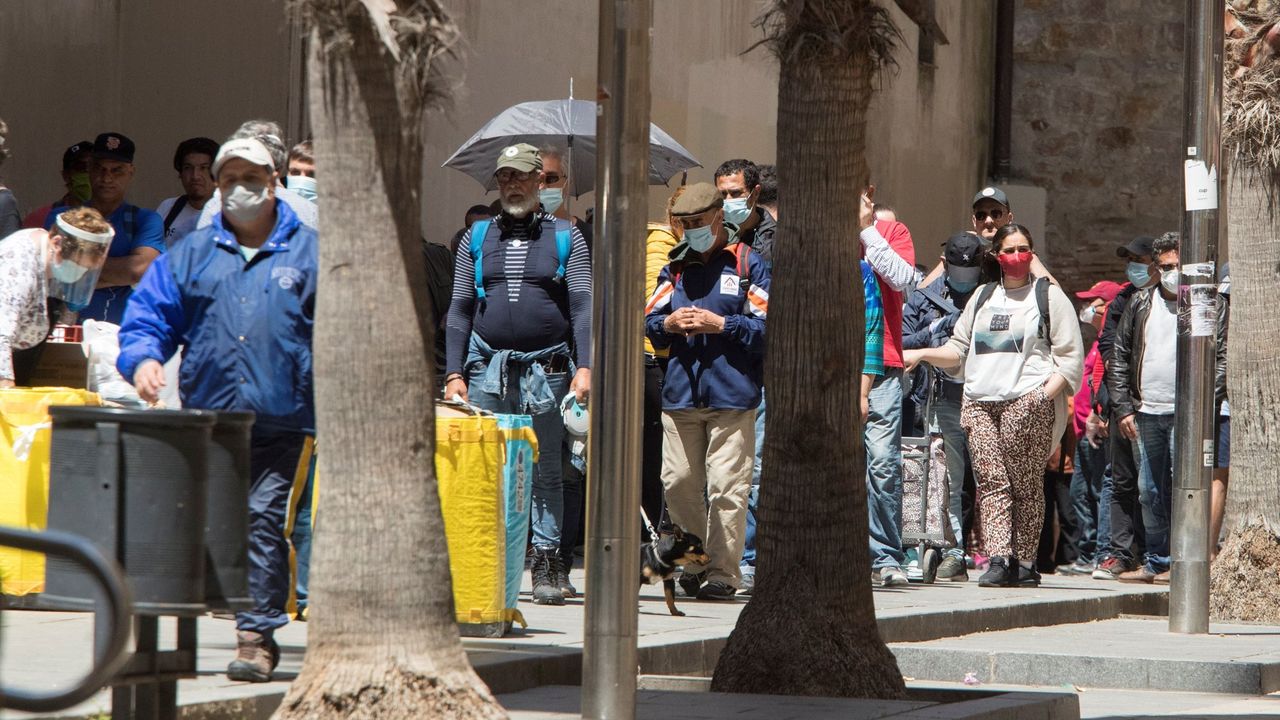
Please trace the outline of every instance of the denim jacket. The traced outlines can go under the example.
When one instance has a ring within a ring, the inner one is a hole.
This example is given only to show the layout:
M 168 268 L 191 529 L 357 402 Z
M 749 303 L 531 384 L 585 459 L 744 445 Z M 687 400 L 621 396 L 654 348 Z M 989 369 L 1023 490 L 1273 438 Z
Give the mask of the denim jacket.
M 533 415 L 550 411 L 558 406 L 561 398 L 555 397 L 549 385 L 545 369 L 540 362 L 559 356 L 565 357 L 569 364 L 568 371 L 571 376 L 575 371 L 569 346 L 564 342 L 542 350 L 524 352 L 511 350 L 494 350 L 478 334 L 472 332 L 465 367 L 469 374 L 472 367 L 482 363 L 488 364 L 477 386 L 481 391 L 505 398 L 512 364 L 516 365 L 521 375 L 519 381 L 521 411 Z

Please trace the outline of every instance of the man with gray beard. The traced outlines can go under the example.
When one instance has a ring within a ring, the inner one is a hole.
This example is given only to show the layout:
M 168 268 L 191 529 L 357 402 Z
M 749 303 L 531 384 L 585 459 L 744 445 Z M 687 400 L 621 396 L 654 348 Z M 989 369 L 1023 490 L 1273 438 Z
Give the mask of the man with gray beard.
M 564 504 L 561 451 L 565 430 L 559 405 L 569 389 L 584 408 L 590 388 L 592 285 L 589 249 L 581 233 L 567 221 L 539 211 L 539 185 L 544 181 L 541 154 L 532 145 L 516 144 L 501 151 L 495 171 L 502 211 L 496 218 L 475 221 L 461 239 L 456 255 L 454 288 L 446 323 L 446 399 L 460 398 L 489 411 L 531 415 L 540 455 L 532 487 L 533 563 L 531 567 L 534 603 L 560 605 L 576 593 L 567 576 L 570 559 L 560 557 Z

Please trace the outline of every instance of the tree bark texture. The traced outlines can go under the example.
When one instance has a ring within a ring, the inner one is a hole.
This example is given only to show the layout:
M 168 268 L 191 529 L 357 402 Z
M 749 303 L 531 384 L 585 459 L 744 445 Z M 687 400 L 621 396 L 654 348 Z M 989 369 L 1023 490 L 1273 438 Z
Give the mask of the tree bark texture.
M 905 686 L 895 659 L 878 635 L 871 589 L 864 451 L 859 398 L 865 331 L 857 226 L 859 195 L 868 178 L 864 155 L 866 118 L 875 67 L 870 60 L 839 63 L 787 62 L 781 63 L 778 127 L 779 223 L 768 325 L 769 350 L 766 363 L 768 407 L 757 537 L 758 559 L 755 589 L 719 659 L 712 683 L 713 691 L 795 695 L 894 698 L 903 696 Z
M 309 66 L 316 163 L 326 189 L 320 198 L 322 224 L 314 354 L 319 440 L 319 511 L 314 547 L 308 647 L 303 668 L 275 718 L 493 718 L 506 716 L 468 663 L 455 623 L 448 557 L 434 469 L 433 345 L 418 216 L 422 149 L 422 116 L 397 84 L 396 62 L 377 39 L 367 13 L 347 12 L 349 47 L 334 50 L 330 40 L 313 31 Z
M 1276 537 L 1280 515 L 1280 442 L 1280 315 L 1275 312 L 1276 289 L 1280 287 L 1280 208 L 1275 205 L 1267 179 L 1257 170 L 1235 167 L 1228 178 L 1229 232 L 1231 255 L 1231 309 L 1228 349 L 1228 390 L 1232 418 L 1231 467 L 1224 526 L 1228 533 L 1211 572 L 1211 612 L 1214 618 L 1280 622 L 1280 547 Z

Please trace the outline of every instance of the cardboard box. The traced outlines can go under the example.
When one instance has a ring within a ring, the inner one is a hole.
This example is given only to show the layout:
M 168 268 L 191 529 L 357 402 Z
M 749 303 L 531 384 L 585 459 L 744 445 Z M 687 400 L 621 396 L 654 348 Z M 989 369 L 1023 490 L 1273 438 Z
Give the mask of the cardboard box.
M 44 344 L 38 363 L 32 375 L 30 383 L 32 387 L 61 387 L 79 389 L 88 388 L 89 372 L 89 345 L 82 343 L 70 343 L 49 341 Z

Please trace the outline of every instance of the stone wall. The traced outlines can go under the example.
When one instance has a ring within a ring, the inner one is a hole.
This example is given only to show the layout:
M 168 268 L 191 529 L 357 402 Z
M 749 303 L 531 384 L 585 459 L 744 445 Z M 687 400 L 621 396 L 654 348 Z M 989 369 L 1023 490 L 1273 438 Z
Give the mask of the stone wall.
M 1181 208 L 1184 3 L 1119 0 L 1020 0 L 1016 7 L 1012 156 L 1013 177 L 1043 187 L 1048 195 L 1046 238 L 1038 243 L 1047 250 L 1047 263 L 1069 289 L 1082 289 L 1097 279 L 1123 279 L 1123 268 L 1113 249 L 1139 234 L 1155 235 L 1179 227 Z

